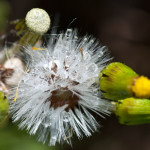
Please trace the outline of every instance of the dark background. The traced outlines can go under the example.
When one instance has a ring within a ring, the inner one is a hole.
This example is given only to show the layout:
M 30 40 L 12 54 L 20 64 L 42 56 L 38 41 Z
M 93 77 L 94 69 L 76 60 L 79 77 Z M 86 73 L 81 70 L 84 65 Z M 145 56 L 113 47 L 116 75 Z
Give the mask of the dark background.
M 69 27 L 74 28 L 78 28 L 81 35 L 86 33 L 94 35 L 101 43 L 109 48 L 111 54 L 114 58 L 114 61 L 118 61 L 122 62 L 131 67 L 138 73 L 143 75 L 150 76 L 150 10 L 150 1 L 140 0 L 23 0 L 7 0 L 10 9 L 9 10 L 8 21 L 21 18 L 25 18 L 26 12 L 33 8 L 42 8 L 46 10 L 51 17 L 52 22 L 54 25 L 55 20 L 59 19 L 58 30 L 65 30 Z M 85 138 L 79 142 L 76 138 L 73 141 L 73 149 L 68 146 L 62 146 L 60 149 L 72 150 L 70 149 L 78 150 L 121 150 L 150 150 L 150 125 L 130 126 L 124 126 L 119 124 L 117 118 L 113 116 L 109 117 L 105 117 L 108 119 L 100 119 L 102 127 L 100 131 L 92 136 L 93 137 Z M 78 18 L 72 23 L 71 23 L 74 18 Z

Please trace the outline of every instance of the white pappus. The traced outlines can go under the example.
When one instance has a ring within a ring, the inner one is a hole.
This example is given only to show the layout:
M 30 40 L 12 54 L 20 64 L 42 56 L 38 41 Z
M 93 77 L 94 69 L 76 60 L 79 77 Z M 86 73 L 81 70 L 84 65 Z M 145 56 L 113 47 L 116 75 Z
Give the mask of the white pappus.
M 102 116 L 102 114 L 108 114 L 110 105 L 107 101 L 101 98 L 98 81 L 100 71 L 106 66 L 106 64 L 110 59 L 107 51 L 105 47 L 101 47 L 95 39 L 89 36 L 79 38 L 76 30 L 68 29 L 65 34 L 54 35 L 50 35 L 50 41 L 47 48 L 42 50 L 34 50 L 30 47 L 26 48 L 27 58 L 26 57 L 28 71 L 24 73 L 22 78 L 18 87 L 13 88 L 10 96 L 11 100 L 10 105 L 10 111 L 14 122 L 19 121 L 19 127 L 27 129 L 31 135 L 37 134 L 38 140 L 44 143 L 48 141 L 50 145 L 54 145 L 58 142 L 62 142 L 67 141 L 67 143 L 71 143 L 70 137 L 71 139 L 72 134 L 76 134 L 78 138 L 82 138 L 84 135 L 89 136 L 99 128 L 99 124 L 91 114 L 92 111 Z M 14 97 L 17 89 L 17 98 L 16 102 L 13 102 Z

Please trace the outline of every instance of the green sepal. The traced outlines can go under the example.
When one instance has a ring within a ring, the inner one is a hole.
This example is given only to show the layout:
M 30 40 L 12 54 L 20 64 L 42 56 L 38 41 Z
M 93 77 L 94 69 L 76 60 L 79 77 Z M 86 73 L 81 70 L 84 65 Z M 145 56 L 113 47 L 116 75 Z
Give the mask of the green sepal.
M 150 123 L 150 100 L 148 99 L 142 99 L 130 98 L 126 98 L 128 99 L 120 100 L 117 102 L 116 103 L 116 108 L 115 113 L 118 118 L 120 123 L 126 125 L 136 125 Z
M 136 72 L 135 72 L 129 67 L 121 63 L 117 62 L 114 62 L 110 64 L 100 73 L 99 78 L 100 88 L 105 98 L 107 98 L 113 100 L 125 99 L 126 98 L 134 96 L 131 90 L 131 86 L 133 83 L 133 79 L 139 76 L 138 75 Z
M 0 91 L 0 125 L 4 123 L 4 122 L 7 118 L 8 117 L 9 105 L 8 101 L 6 97 L 3 92 Z

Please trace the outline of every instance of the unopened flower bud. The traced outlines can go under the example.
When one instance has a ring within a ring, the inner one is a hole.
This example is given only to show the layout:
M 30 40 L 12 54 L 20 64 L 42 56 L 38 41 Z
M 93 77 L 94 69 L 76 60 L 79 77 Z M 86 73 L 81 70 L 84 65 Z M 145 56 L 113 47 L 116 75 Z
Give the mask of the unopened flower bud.
M 50 18 L 46 11 L 42 9 L 36 8 L 32 8 L 27 14 L 25 19 L 17 20 L 18 21 L 13 21 L 12 24 L 15 24 L 15 27 L 17 31 L 17 35 L 22 37 L 18 40 L 17 45 L 12 46 L 10 50 L 9 52 L 8 50 L 9 57 L 13 57 L 16 53 L 17 55 L 19 50 L 20 52 L 21 46 L 34 46 L 41 38 L 43 34 L 44 34 L 49 30 L 50 26 Z M 4 54 L 1 56 L 4 57 Z M 3 61 L 4 63 L 4 60 Z
M 42 9 L 36 8 L 34 8 L 30 10 L 27 14 L 25 20 L 26 20 L 26 24 L 29 29 L 30 30 L 34 32 L 39 34 L 43 34 L 47 32 L 50 26 L 50 18 L 46 11 Z
M 134 85 L 136 79 L 139 77 L 137 73 L 132 70 L 132 69 L 125 65 L 121 63 L 117 62 L 114 62 L 110 64 L 100 73 L 100 88 L 103 93 L 104 97 L 109 99 L 114 100 L 124 99 L 130 97 L 132 97 L 134 94 L 132 90 L 132 85 Z
M 120 100 L 117 102 L 116 103 L 116 108 L 115 113 L 118 118 L 120 123 L 122 124 L 129 125 L 136 125 L 141 124 L 150 123 L 150 100 L 148 99 L 144 99 L 130 98 L 126 98 L 128 99 Z

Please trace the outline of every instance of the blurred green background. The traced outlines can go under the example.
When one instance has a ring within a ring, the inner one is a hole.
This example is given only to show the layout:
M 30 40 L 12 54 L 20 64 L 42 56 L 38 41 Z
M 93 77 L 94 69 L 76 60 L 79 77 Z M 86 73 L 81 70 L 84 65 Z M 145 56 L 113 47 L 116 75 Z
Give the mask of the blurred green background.
M 42 144 L 36 141 L 35 137 L 30 136 L 24 131 L 18 130 L 17 126 L 11 123 L 10 123 L 4 127 L 1 127 L 0 130 L 0 150 L 58 150 L 58 148 L 56 147 L 50 147 L 45 144 L 45 145 Z
M 103 45 L 107 45 L 115 61 L 120 61 L 133 68 L 137 73 L 146 75 L 150 77 L 150 71 L 149 67 L 150 61 L 150 1 L 148 0 L 77 0 L 14 0 L 0 0 L 0 33 L 2 36 L 5 32 L 10 30 L 7 27 L 8 22 L 17 19 L 25 17 L 27 11 L 34 7 L 35 8 L 39 7 L 45 9 L 50 15 L 54 26 L 57 25 L 58 30 L 65 30 L 69 27 L 76 28 L 78 27 L 81 35 L 87 33 L 91 34 L 98 38 Z M 102 119 L 96 115 L 96 119 L 100 122 L 102 126 L 100 131 L 87 139 L 86 137 L 79 141 L 74 136 L 73 141 L 73 146 L 61 145 L 55 148 L 36 142 L 35 137 L 28 136 L 26 132 L 17 130 L 17 125 L 8 124 L 5 128 L 0 129 L 0 150 L 45 150 L 49 149 L 70 150 L 109 150 L 150 150 L 150 125 L 128 126 L 120 125 L 117 119 L 113 115 L 110 117 L 105 117 L 108 119 Z M 71 23 L 74 18 L 78 18 L 72 23 Z

